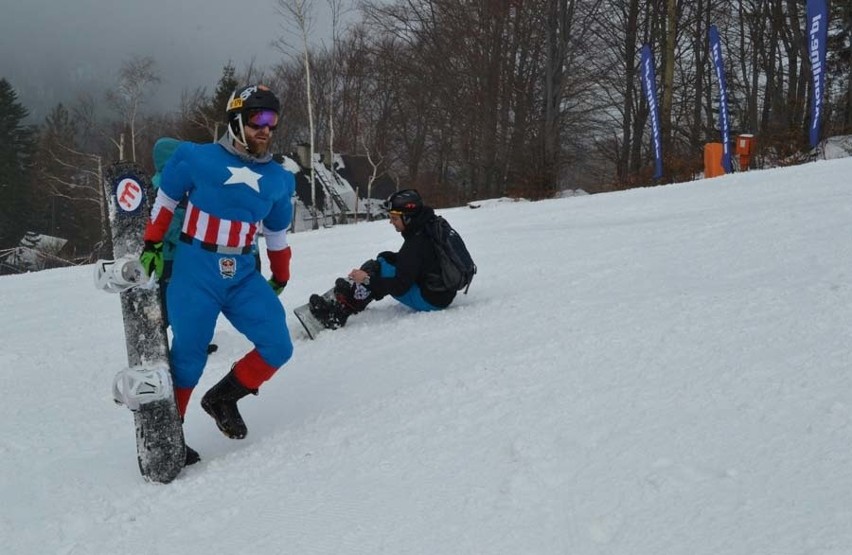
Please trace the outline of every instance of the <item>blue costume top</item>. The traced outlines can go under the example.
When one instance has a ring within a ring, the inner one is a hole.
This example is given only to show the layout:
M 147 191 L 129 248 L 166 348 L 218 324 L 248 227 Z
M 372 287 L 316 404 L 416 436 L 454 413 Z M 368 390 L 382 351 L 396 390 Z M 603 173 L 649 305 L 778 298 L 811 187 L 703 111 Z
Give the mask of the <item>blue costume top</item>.
M 243 385 L 254 389 L 292 356 L 293 349 L 283 307 L 275 293 L 257 269 L 251 248 L 261 223 L 273 275 L 278 283 L 289 280 L 290 248 L 287 243 L 286 231 L 291 222 L 295 180 L 292 174 L 266 156 L 259 160 L 240 153 L 226 139 L 218 143 L 202 144 L 182 143 L 163 168 L 159 189 L 145 236 L 146 241 L 162 241 L 178 204 L 186 198 L 187 206 L 167 296 L 173 335 L 171 357 L 174 380 L 178 390 L 192 388 L 198 383 L 207 360 L 206 347 L 212 339 L 218 315 L 223 314 L 256 348 L 244 359 L 242 378 L 252 381 Z
M 254 223 L 262 221 L 265 229 L 269 231 L 285 230 L 290 224 L 292 213 L 291 199 L 295 188 L 294 176 L 277 163 L 258 163 L 228 152 L 220 143 L 199 144 L 182 143 L 166 165 L 162 173 L 161 190 L 172 199 L 179 200 L 186 195 L 191 204 L 204 212 L 226 220 Z

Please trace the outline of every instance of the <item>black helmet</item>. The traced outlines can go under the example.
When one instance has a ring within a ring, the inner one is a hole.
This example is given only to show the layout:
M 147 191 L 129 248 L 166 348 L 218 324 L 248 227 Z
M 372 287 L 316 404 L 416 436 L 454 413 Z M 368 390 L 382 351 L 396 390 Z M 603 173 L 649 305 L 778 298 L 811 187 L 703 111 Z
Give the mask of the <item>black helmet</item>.
M 415 189 L 405 189 L 391 194 L 384 203 L 384 208 L 390 212 L 394 212 L 405 215 L 415 214 L 421 210 L 423 206 L 422 199 L 419 194 Z
M 237 114 L 253 110 L 271 110 L 277 113 L 280 113 L 280 102 L 271 90 L 264 85 L 257 84 L 244 87 L 233 92 L 227 104 L 226 111 L 230 120 Z
M 408 227 L 413 216 L 419 214 L 423 207 L 423 202 L 421 197 L 415 189 L 405 189 L 391 194 L 383 204 L 384 208 L 390 213 L 400 215 L 404 224 Z
M 246 146 L 244 130 L 244 124 L 250 112 L 262 110 L 270 110 L 280 114 L 280 102 L 273 92 L 266 85 L 254 84 L 235 90 L 230 97 L 226 106 L 226 113 L 229 125 L 229 132 L 234 139 Z

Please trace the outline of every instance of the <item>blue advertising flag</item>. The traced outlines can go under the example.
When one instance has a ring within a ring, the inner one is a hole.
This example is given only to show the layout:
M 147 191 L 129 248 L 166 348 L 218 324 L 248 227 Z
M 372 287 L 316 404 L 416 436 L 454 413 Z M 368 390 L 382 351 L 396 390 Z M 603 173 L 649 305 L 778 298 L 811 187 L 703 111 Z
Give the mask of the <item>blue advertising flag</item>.
M 732 169 L 731 163 L 730 144 L 730 128 L 727 101 L 726 83 L 720 37 L 717 29 L 715 25 L 711 25 L 709 29 L 709 38 L 710 56 L 713 61 L 718 82 L 720 94 L 719 98 L 720 108 L 720 124 L 723 148 L 723 155 L 722 164 L 726 173 L 731 173 Z
M 645 97 L 649 105 L 653 145 L 655 156 L 655 168 L 654 179 L 659 179 L 663 176 L 661 133 L 660 123 L 655 84 L 656 82 L 653 55 L 649 44 L 644 44 L 641 50 L 641 75 Z
M 810 133 L 810 144 L 812 148 L 816 147 L 820 139 L 820 126 L 824 92 L 827 31 L 827 8 L 825 0 L 807 0 L 808 44 L 809 56 L 812 68 L 813 88 Z

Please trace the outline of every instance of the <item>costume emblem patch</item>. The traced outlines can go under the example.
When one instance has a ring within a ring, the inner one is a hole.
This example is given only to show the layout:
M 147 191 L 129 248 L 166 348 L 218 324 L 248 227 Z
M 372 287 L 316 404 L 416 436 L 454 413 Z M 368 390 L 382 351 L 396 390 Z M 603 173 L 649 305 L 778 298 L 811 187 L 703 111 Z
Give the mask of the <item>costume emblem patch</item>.
M 236 259 L 223 257 L 219 259 L 219 264 L 220 274 L 222 278 L 226 279 L 230 279 L 234 277 L 236 273 Z

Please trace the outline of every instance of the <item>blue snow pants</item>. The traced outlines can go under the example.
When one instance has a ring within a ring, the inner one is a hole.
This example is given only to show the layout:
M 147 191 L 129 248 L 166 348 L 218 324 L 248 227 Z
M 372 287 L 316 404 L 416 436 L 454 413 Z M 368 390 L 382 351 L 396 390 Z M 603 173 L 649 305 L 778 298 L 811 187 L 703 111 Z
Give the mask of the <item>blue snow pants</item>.
M 399 296 L 392 296 L 399 302 L 417 311 L 431 311 L 442 310 L 427 302 L 423 297 L 419 285 L 415 283 L 406 292 Z M 391 278 L 396 276 L 396 267 L 382 257 L 378 257 L 377 260 L 381 267 L 380 276 L 384 278 Z

